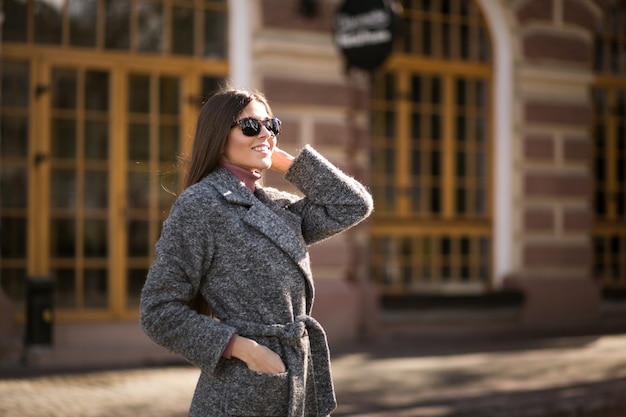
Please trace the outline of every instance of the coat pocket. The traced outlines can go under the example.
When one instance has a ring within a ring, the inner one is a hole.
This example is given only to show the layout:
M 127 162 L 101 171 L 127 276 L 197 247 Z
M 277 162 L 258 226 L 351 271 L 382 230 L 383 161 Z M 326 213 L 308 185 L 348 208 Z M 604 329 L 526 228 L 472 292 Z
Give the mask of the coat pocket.
M 277 374 L 268 374 L 252 371 L 242 362 L 235 359 L 232 369 L 230 389 L 228 393 L 224 398 L 224 408 L 228 417 L 269 417 L 286 416 L 289 402 L 289 379 L 288 372 Z

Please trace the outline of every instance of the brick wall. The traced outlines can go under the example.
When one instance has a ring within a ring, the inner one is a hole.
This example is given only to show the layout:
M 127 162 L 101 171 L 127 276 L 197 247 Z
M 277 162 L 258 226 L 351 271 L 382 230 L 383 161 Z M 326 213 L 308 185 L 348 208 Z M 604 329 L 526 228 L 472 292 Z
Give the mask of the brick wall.
M 598 290 L 591 278 L 591 218 L 592 175 L 590 162 L 591 150 L 591 115 L 590 87 L 592 82 L 593 30 L 601 17 L 601 8 L 592 2 L 581 0 L 529 0 L 510 3 L 515 20 L 514 30 L 518 44 L 516 60 L 514 106 L 516 110 L 514 133 L 516 148 L 514 175 L 516 181 L 514 213 L 517 220 L 515 230 L 515 275 L 508 282 L 525 290 L 528 295 L 524 319 L 529 322 L 544 321 L 549 317 L 559 321 L 593 317 L 597 312 Z M 558 300 L 545 296 L 546 292 L 554 293 L 557 288 L 562 288 Z

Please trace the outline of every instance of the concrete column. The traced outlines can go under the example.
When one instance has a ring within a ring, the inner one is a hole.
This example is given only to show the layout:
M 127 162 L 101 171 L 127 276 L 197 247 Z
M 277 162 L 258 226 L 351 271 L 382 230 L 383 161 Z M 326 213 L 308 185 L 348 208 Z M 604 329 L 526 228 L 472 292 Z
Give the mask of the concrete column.
M 229 37 L 228 53 L 230 73 L 230 80 L 234 87 L 239 88 L 251 88 L 251 78 L 252 58 L 251 41 L 252 37 L 253 23 L 251 13 L 252 2 L 258 0 L 229 0 L 229 27 L 228 31 Z

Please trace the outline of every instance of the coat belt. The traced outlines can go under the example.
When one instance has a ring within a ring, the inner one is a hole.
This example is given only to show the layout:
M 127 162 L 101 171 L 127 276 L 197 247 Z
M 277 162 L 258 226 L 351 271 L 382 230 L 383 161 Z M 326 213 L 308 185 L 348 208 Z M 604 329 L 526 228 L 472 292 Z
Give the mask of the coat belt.
M 307 369 L 307 358 L 302 358 L 302 338 L 307 335 L 309 336 L 317 409 L 317 415 L 324 416 L 328 415 L 336 406 L 336 401 L 331 378 L 330 363 L 330 357 L 325 333 L 321 325 L 315 319 L 308 315 L 302 315 L 295 318 L 294 322 L 286 324 L 266 324 L 229 319 L 224 321 L 237 329 L 237 333 L 244 337 L 277 337 L 285 347 L 289 347 L 292 349 L 285 349 L 285 359 L 289 372 L 290 388 L 289 417 L 303 417 L 305 412 L 305 400 Z

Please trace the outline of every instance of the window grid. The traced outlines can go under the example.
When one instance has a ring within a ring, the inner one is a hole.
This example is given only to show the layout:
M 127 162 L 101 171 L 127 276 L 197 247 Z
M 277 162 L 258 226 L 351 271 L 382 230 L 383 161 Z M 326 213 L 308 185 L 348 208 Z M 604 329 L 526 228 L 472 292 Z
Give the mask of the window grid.
M 52 69 L 51 84 L 51 102 L 50 195 L 50 248 L 52 277 L 55 281 L 55 304 L 60 308 L 107 308 L 109 296 L 108 251 L 108 199 L 109 179 L 108 150 L 109 136 L 106 128 L 109 124 L 109 74 L 105 71 L 57 67 Z
M 223 51 L 227 42 L 224 36 L 226 19 L 226 1 L 63 0 L 46 3 L 62 5 L 57 9 L 47 10 L 43 20 L 42 2 L 33 0 L 5 0 L 2 5 L 8 24 L 3 25 L 1 157 L 2 182 L 0 284 L 18 307 L 24 305 L 28 279 L 36 276 L 53 277 L 57 320 L 136 318 L 140 292 L 161 222 L 167 213 L 181 182 L 177 158 L 189 151 L 182 138 L 189 136 L 187 129 L 203 100 L 224 82 L 228 69 Z M 159 52 L 138 52 L 136 37 L 140 5 L 153 5 L 145 10 L 158 10 L 163 22 L 170 22 L 176 12 L 182 21 L 194 10 L 193 35 L 201 39 L 210 31 L 215 38 L 206 43 L 194 42 L 194 56 L 189 55 L 191 50 L 175 51 L 173 44 L 190 40 L 189 30 L 175 39 L 165 24 L 161 27 Z M 149 87 L 155 98 L 148 116 L 143 118 L 142 110 L 127 109 L 129 89 L 142 87 L 128 84 L 128 75 L 143 73 L 151 76 Z M 129 188 L 150 188 L 150 205 L 140 213 L 126 202 Z M 92 9 L 98 23 L 78 27 L 71 16 L 82 13 L 81 9 Z M 126 29 L 127 38 L 107 38 L 105 29 L 117 23 Z M 135 244 L 132 255 L 128 250 L 131 233 L 135 237 L 152 236 L 149 243 Z M 149 169 L 145 164 L 140 143 L 147 128 Z M 131 141 L 137 147 L 133 161 L 128 163 L 128 146 Z M 209 16 L 217 24 L 208 29 L 202 26 Z M 42 28 L 38 36 L 34 26 L 36 13 Z M 107 7 L 121 6 L 107 18 Z M 150 218 L 148 232 L 139 221 Z M 23 318 L 23 308 L 17 308 L 16 317 Z M 120 58 L 129 65 L 115 66 Z M 41 167 L 37 170 L 31 169 L 33 163 Z M 174 8 L 186 9 L 179 14 Z
M 594 243 L 593 260 L 593 275 L 607 289 L 626 289 L 626 83 L 615 80 L 604 80 L 593 89 L 593 136 L 594 209 L 595 217 L 593 236 Z
M 373 243 L 371 247 L 372 275 L 382 294 L 418 293 L 422 291 L 485 291 L 491 287 L 491 194 L 490 69 L 487 53 L 470 52 L 458 35 L 462 24 L 470 22 L 481 27 L 471 29 L 484 34 L 482 18 L 474 3 L 468 0 L 415 0 L 404 4 L 405 32 L 417 34 L 427 26 L 433 28 L 432 37 L 420 44 L 405 41 L 385 67 L 374 74 L 372 88 L 372 145 L 373 191 L 376 207 L 372 229 Z M 472 40 L 470 44 L 481 44 Z
M 614 2 L 604 14 L 602 24 L 596 27 L 594 47 L 594 69 L 596 73 L 596 84 L 592 92 L 593 114 L 593 157 L 594 193 L 593 198 L 595 218 L 593 232 L 593 274 L 606 290 L 626 289 L 626 76 L 626 4 L 622 2 Z
M 626 24 L 626 3 L 622 2 L 613 2 L 604 16 L 603 24 L 597 26 L 596 30 L 594 46 L 594 70 L 599 74 L 626 74 Z
M 63 0 L 59 1 L 39 0 L 4 0 L 4 15 L 11 16 L 2 27 L 3 42 L 94 49 L 112 52 L 140 53 L 162 55 L 193 56 L 219 60 L 226 59 L 227 31 L 227 0 Z
M 486 63 L 490 60 L 488 40 L 483 19 L 471 0 L 401 0 L 402 12 L 401 18 L 403 27 L 403 31 L 398 44 L 398 51 L 403 53 L 434 58 L 460 60 Z
M 401 294 L 431 290 L 446 286 L 473 284 L 481 288 L 488 285 L 490 278 L 490 262 L 491 256 L 488 236 L 483 234 L 463 235 L 432 233 L 422 236 L 411 234 L 399 233 L 392 235 L 374 236 L 371 243 L 372 253 L 372 277 L 375 283 L 384 288 L 385 294 Z
M 30 65 L 28 61 L 4 59 L 2 61 L 1 83 L 2 95 L 0 106 L 0 225 L 0 283 L 4 292 L 15 302 L 24 298 L 26 291 L 27 257 L 29 175 L 31 175 L 28 146 L 30 134 L 28 121 L 29 117 Z

